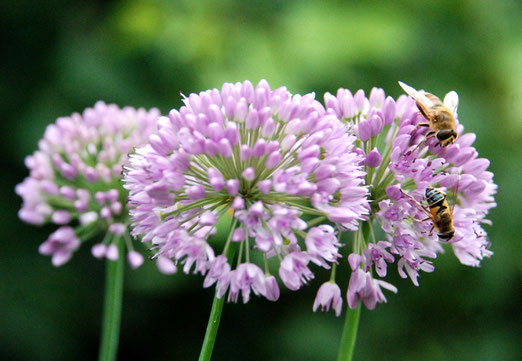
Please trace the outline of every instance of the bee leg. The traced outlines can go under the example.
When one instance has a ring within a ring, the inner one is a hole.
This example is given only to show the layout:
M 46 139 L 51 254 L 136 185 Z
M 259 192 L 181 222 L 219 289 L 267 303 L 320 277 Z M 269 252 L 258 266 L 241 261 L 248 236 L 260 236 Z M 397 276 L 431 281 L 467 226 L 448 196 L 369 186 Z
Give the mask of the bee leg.
M 412 196 L 411 195 L 406 193 L 401 189 L 400 192 L 404 195 L 408 197 L 414 201 L 426 214 L 429 217 L 421 221 L 425 221 L 429 219 L 431 220 L 431 213 L 418 201 Z
M 418 123 L 417 122 L 416 127 L 429 127 L 430 125 L 430 123 L 428 122 L 420 122 L 422 123 Z
M 424 144 L 428 138 L 435 136 L 436 133 L 435 132 L 430 130 L 428 133 L 426 133 L 424 140 L 423 140 L 416 145 L 412 150 L 409 150 L 405 153 L 402 155 L 409 155 L 416 151 L 419 148 Z M 428 127 L 431 125 L 428 123 L 422 122 L 424 123 L 420 123 L 416 124 L 416 127 Z
M 424 144 L 425 140 L 423 140 L 415 146 L 412 150 L 409 150 L 402 154 L 403 155 L 409 155 L 416 151 L 420 146 Z M 415 162 L 415 159 L 412 161 Z
M 409 194 L 405 192 L 401 189 L 400 188 L 400 192 L 405 196 L 408 197 L 414 201 L 415 203 L 420 204 L 414 197 Z
M 424 213 L 428 218 L 426 218 L 420 221 L 420 222 L 424 222 L 428 220 L 432 220 L 432 216 L 429 210 L 425 207 L 419 201 L 414 198 L 413 197 L 412 195 L 405 192 L 401 189 L 401 193 L 412 200 Z

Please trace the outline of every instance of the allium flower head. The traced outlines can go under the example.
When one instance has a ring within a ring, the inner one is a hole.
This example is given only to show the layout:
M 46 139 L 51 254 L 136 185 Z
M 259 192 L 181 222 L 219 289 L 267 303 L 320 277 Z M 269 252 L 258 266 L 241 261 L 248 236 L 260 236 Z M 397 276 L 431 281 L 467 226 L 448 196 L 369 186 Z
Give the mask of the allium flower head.
M 136 146 L 144 144 L 155 129 L 155 120 L 160 114 L 155 108 L 149 111 L 127 107 L 120 109 L 115 104 L 108 105 L 100 101 L 92 108 L 88 108 L 81 114 L 76 113 L 68 117 L 59 118 L 55 123 L 48 126 L 43 137 L 38 144 L 39 148 L 33 155 L 27 157 L 25 162 L 31 173 L 21 184 L 16 185 L 16 193 L 23 198 L 23 204 L 18 216 L 26 222 L 39 225 L 50 222 L 61 226 L 40 247 L 40 253 L 52 256 L 52 261 L 55 266 L 63 265 L 79 247 L 81 243 L 101 233 L 107 233 L 104 242 L 93 246 L 92 252 L 95 257 L 118 258 L 118 248 L 115 242 L 123 236 L 127 236 L 128 258 L 132 268 L 138 267 L 143 261 L 142 255 L 133 250 L 127 231 L 128 215 L 125 203 L 128 192 L 122 187 L 121 178 L 122 167 L 128 162 L 128 153 Z
M 463 125 L 457 123 L 458 138 L 455 143 L 446 147 L 440 147 L 436 138 L 426 139 L 425 135 L 428 129 L 416 125 L 426 121 L 419 112 L 414 100 L 404 95 L 400 96 L 397 101 L 385 95 L 383 90 L 374 88 L 367 99 L 361 89 L 353 95 L 348 89 L 339 89 L 336 96 L 326 93 L 325 98 L 327 113 L 338 117 L 351 127 L 358 136 L 356 146 L 365 156 L 366 184 L 370 185 L 371 213 L 369 222 L 378 221 L 385 234 L 385 240 L 377 240 L 374 235 L 368 244 L 355 237 L 354 253 L 350 257 L 350 263 L 353 270 L 348 291 L 348 305 L 353 308 L 362 300 L 369 309 L 375 307 L 375 303 L 385 301 L 379 286 L 395 291 L 395 287 L 373 277 L 372 268 L 379 277 L 386 277 L 387 265 L 396 262 L 400 276 L 409 279 L 418 286 L 419 271 L 432 272 L 434 268 L 432 259 L 442 252 L 444 240 L 439 238 L 433 224 L 425 198 L 426 189 L 431 186 L 446 192 L 446 199 L 451 208 L 456 233 L 449 243 L 460 262 L 466 265 L 477 266 L 484 257 L 488 257 L 492 254 L 482 223 L 490 224 L 486 218 L 490 209 L 496 206 L 493 196 L 498 188 L 493 182 L 493 174 L 487 170 L 490 161 L 478 157 L 478 153 L 472 145 L 475 139 L 474 133 L 465 133 Z
M 185 105 L 158 120 L 158 134 L 152 135 L 148 145 L 137 150 L 125 175 L 126 186 L 130 192 L 130 205 L 134 228 L 133 233 L 154 244 L 156 257 L 173 260 L 174 265 L 182 265 L 185 273 L 192 271 L 206 276 L 204 286 L 216 285 L 220 297 L 229 289 L 228 299 L 235 302 L 240 294 L 247 303 L 251 291 L 274 301 L 280 296 L 277 281 L 270 273 L 267 259 L 274 257 L 281 281 L 290 289 L 296 290 L 315 276 L 310 268 L 312 263 L 328 269 L 340 256 L 337 230 L 330 223 L 341 229 L 357 230 L 359 220 L 368 212 L 367 189 L 363 184 L 362 157 L 352 151 L 356 137 L 348 133 L 336 115 L 327 114 L 323 106 L 314 99 L 314 94 L 292 96 L 285 88 L 271 89 L 264 79 L 255 87 L 249 82 L 223 85 L 221 90 L 215 89 L 190 95 L 184 99 Z M 208 237 L 214 234 L 218 220 L 233 212 L 232 230 L 221 255 L 222 243 Z M 234 263 L 224 256 L 227 249 L 238 245 Z

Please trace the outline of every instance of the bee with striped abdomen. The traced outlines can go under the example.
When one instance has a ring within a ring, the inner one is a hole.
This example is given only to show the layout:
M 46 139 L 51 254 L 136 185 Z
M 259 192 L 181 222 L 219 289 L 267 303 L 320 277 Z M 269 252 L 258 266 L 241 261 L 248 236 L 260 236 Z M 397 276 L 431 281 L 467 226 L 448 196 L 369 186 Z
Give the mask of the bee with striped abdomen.
M 433 223 L 432 231 L 436 227 L 438 237 L 443 240 L 448 241 L 452 239 L 455 233 L 455 230 L 453 222 L 453 212 L 450 208 L 446 199 L 446 194 L 439 190 L 430 186 L 426 190 L 425 195 L 428 205 L 430 214 L 431 214 L 430 218 Z
M 415 203 L 419 205 L 424 212 L 429 217 L 421 221 L 432 220 L 432 226 L 430 233 L 435 229 L 440 240 L 449 241 L 455 236 L 455 230 L 453 222 L 453 209 L 449 207 L 446 195 L 443 191 L 430 186 L 425 190 L 425 198 L 428 205 L 428 210 L 412 196 L 402 191 L 402 193 L 412 199 Z

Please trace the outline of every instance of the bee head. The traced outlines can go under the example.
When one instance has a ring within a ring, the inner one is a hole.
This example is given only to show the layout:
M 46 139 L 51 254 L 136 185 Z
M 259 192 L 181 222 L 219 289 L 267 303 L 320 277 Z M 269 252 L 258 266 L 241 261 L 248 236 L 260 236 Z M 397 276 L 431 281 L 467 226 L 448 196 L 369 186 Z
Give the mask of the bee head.
M 455 229 L 452 229 L 451 231 L 443 233 L 438 233 L 439 240 L 440 239 L 445 241 L 449 241 L 454 237 L 455 233 Z
M 432 186 L 430 185 L 426 188 L 425 193 L 426 198 L 429 198 L 429 195 L 436 189 Z
M 453 143 L 454 143 L 458 136 L 456 131 L 452 129 L 444 129 L 437 132 L 436 135 L 437 138 L 441 147 L 445 147 Z

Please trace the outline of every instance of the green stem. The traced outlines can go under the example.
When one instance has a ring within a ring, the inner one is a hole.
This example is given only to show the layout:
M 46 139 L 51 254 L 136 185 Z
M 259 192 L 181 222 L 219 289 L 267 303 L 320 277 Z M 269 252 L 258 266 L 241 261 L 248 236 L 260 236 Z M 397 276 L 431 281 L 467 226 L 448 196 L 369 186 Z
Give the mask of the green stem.
M 359 321 L 361 307 L 360 305 L 355 309 L 348 309 L 346 316 L 344 327 L 341 340 L 341 344 L 338 355 L 337 361 L 351 361 L 353 356 L 353 352 L 355 347 L 356 338 Z
M 307 222 L 307 228 L 310 228 L 326 220 L 326 217 L 322 216 L 318 217 L 317 217 Z
M 348 308 L 344 325 L 337 361 L 351 361 L 353 358 L 353 354 L 355 347 L 356 339 L 360 315 L 361 307 L 360 304 L 357 308 L 353 309 Z M 354 237 L 354 248 L 352 252 L 361 254 L 363 247 L 366 248 L 370 236 L 373 232 L 371 223 L 370 222 L 362 222 L 359 229 L 356 234 L 360 237 Z M 359 243 L 365 242 L 364 246 Z
M 225 299 L 224 295 L 219 299 L 217 295 L 218 291 L 216 286 L 215 295 L 213 301 L 208 323 L 203 343 L 198 361 L 209 361 L 211 358 L 218 331 L 220 320 Z M 235 253 L 236 243 L 234 242 L 229 242 L 235 229 L 236 222 L 234 222 L 229 234 L 226 244 L 229 245 L 225 250 L 225 255 L 230 263 Z M 241 245 L 243 245 L 242 241 Z
M 121 238 L 114 239 L 114 243 L 118 246 L 118 258 L 115 262 L 107 259 L 106 272 L 106 277 L 105 294 L 102 327 L 102 335 L 101 344 L 99 352 L 99 361 L 112 361 L 116 360 L 118 346 L 121 316 L 122 296 L 123 282 L 124 260 L 124 248 Z
M 335 283 L 336 268 L 336 264 L 334 263 L 333 262 L 332 267 L 330 279 L 330 282 Z
M 209 319 L 205 336 L 199 358 L 199 361 L 203 361 L 211 359 L 213 349 L 216 339 L 225 298 L 223 295 L 220 299 L 217 296 L 217 288 L 216 290 L 216 294 L 214 298 Z

